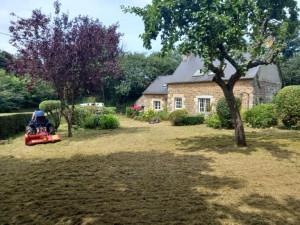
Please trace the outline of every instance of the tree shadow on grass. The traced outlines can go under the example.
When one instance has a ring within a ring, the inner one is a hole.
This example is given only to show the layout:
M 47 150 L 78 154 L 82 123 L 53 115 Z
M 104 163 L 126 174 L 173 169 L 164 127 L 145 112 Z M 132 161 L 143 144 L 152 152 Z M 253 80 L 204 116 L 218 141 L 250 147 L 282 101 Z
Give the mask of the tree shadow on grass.
M 255 151 L 259 148 L 267 150 L 271 155 L 279 159 L 291 159 L 291 157 L 295 155 L 300 156 L 300 154 L 296 152 L 289 151 L 285 149 L 288 145 L 283 143 L 276 142 L 276 140 L 284 139 L 292 141 L 299 141 L 299 134 L 292 135 L 288 133 L 274 132 L 276 133 L 269 133 L 267 132 L 262 135 L 262 133 L 253 131 L 246 134 L 247 147 L 240 148 L 235 145 L 235 139 L 234 135 L 226 135 L 204 136 L 197 136 L 190 138 L 177 138 L 176 140 L 179 142 L 177 150 L 186 152 L 209 151 L 207 152 L 213 151 L 221 154 L 225 154 L 233 152 L 244 154 L 250 154 Z
M 258 193 L 254 193 L 241 199 L 239 203 L 234 207 L 225 207 L 221 205 L 216 204 L 215 207 L 219 207 L 224 213 L 230 215 L 240 224 L 260 224 L 264 225 L 271 224 L 279 224 L 283 225 L 292 224 L 300 224 L 300 200 L 294 198 L 290 196 L 287 197 L 281 202 L 269 195 L 261 195 Z M 236 208 L 239 207 L 246 207 L 249 209 L 246 211 L 242 211 Z
M 22 160 L 12 157 L 0 157 L 1 168 L 0 173 L 0 191 L 1 195 L 0 208 L 0 224 L 189 224 L 221 224 L 221 220 L 237 221 L 242 224 L 258 224 L 256 223 L 248 223 L 253 217 L 257 217 L 257 213 L 245 214 L 241 211 L 231 206 L 214 204 L 209 201 L 221 194 L 217 191 L 224 187 L 238 189 L 246 186 L 242 181 L 232 178 L 211 175 L 212 169 L 209 164 L 214 160 L 203 156 L 185 155 L 175 155 L 170 153 L 141 152 L 137 153 L 119 153 L 103 156 L 98 155 L 86 156 L 79 155 L 68 159 L 50 159 L 39 161 Z M 263 219 L 272 222 L 286 220 L 286 216 L 292 216 L 295 221 L 299 215 L 291 213 L 290 208 L 284 205 L 280 205 L 280 211 L 271 219 L 269 215 L 274 208 L 265 208 L 263 213 L 258 214 Z M 263 204 L 274 203 L 273 199 L 264 198 Z M 242 201 L 250 202 L 252 195 Z

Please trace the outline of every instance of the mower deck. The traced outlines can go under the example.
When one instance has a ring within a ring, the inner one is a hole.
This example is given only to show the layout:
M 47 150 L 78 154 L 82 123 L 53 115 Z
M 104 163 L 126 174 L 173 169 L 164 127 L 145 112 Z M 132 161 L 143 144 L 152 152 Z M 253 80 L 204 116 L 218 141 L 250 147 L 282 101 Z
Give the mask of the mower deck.
M 61 139 L 59 134 L 53 135 L 50 134 L 46 132 L 39 132 L 41 133 L 31 135 L 25 134 L 25 145 L 31 145 L 43 143 L 56 142 L 61 140 Z

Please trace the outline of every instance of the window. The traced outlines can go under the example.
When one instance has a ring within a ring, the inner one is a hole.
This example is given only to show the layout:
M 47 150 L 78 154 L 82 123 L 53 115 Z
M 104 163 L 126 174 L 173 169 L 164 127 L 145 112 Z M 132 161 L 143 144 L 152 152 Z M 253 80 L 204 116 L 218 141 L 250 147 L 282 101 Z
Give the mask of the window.
M 205 113 L 210 111 L 210 98 L 199 98 L 199 113 Z
M 155 110 L 160 110 L 161 108 L 161 102 L 159 101 L 153 101 L 153 105 Z
M 182 109 L 182 98 L 175 98 L 175 109 Z

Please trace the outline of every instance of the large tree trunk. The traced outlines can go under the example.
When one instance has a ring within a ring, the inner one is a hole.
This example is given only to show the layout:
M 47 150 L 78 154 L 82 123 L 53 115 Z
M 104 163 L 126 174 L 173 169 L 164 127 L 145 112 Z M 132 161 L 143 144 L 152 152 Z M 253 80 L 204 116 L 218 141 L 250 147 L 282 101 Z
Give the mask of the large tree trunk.
M 71 121 L 67 120 L 68 126 L 68 137 L 72 137 L 72 124 L 71 120 L 69 120 Z
M 236 145 L 240 147 L 242 147 L 246 146 L 246 142 L 244 129 L 243 124 L 239 110 L 236 106 L 236 103 L 232 88 L 230 90 L 221 88 L 223 90 L 227 103 L 228 107 L 229 107 L 233 122 L 234 122 L 235 131 L 235 135 Z

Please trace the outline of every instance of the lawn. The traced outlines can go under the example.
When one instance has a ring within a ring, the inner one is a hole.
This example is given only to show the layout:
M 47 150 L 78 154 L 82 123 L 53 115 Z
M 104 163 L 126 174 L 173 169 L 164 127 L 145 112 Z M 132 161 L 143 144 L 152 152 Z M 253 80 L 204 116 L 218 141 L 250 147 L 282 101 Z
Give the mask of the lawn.
M 189 224 L 300 224 L 300 131 L 291 131 L 275 129 L 258 129 L 246 128 L 248 147 L 238 148 L 234 146 L 234 132 L 230 130 L 215 130 L 202 125 L 186 127 L 171 127 L 168 121 L 157 124 L 149 124 L 121 117 L 121 128 L 116 130 L 76 130 L 73 138 L 67 138 L 66 126 L 62 126 L 59 132 L 63 138 L 60 143 L 31 146 L 25 146 L 22 135 L 14 139 L 8 144 L 0 145 L 0 224 Z

